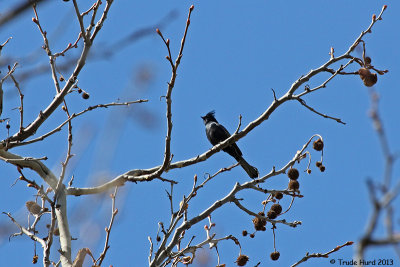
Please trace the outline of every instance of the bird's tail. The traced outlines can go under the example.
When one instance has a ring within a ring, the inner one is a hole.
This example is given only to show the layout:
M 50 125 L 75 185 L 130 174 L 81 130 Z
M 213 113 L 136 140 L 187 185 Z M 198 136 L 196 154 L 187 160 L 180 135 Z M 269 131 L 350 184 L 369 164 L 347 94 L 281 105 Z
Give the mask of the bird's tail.
M 257 178 L 259 174 L 258 169 L 254 167 L 249 164 L 249 163 L 244 160 L 244 158 L 240 157 L 241 158 L 237 159 L 239 163 L 249 176 L 251 178 Z

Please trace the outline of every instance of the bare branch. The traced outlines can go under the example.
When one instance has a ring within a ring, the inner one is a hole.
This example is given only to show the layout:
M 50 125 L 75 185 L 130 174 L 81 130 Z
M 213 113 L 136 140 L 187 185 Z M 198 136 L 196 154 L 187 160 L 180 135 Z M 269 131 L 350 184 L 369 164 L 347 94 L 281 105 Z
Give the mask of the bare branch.
M 181 234 L 185 231 L 189 229 L 194 225 L 210 216 L 214 211 L 220 208 L 224 205 L 231 202 L 235 203 L 236 199 L 236 194 L 243 190 L 252 188 L 256 185 L 263 182 L 272 177 L 283 173 L 291 166 L 297 161 L 301 160 L 303 158 L 302 155 L 304 151 L 311 142 L 313 138 L 317 136 L 320 137 L 319 135 L 313 135 L 308 141 L 303 147 L 303 148 L 296 153 L 292 160 L 287 163 L 284 167 L 277 171 L 274 169 L 268 174 L 262 177 L 246 182 L 242 184 L 236 183 L 231 191 L 225 196 L 221 199 L 217 200 L 210 206 L 198 215 L 189 220 L 183 221 L 181 225 L 176 229 L 169 243 L 165 248 L 166 239 L 170 236 L 167 235 L 164 237 L 163 242 L 160 246 L 160 248 L 157 252 L 150 266 L 159 266 L 168 256 L 171 252 L 174 246 L 178 244 Z M 273 221 L 290 225 L 294 228 L 294 224 L 300 224 L 300 222 L 287 223 L 286 221 L 282 220 L 280 221 Z M 249 211 L 251 215 L 256 215 L 250 211 Z M 174 220 L 174 224 L 176 224 L 178 220 Z M 169 233 L 173 232 L 170 229 L 168 232 Z
M 244 211 L 248 214 L 267 221 L 275 225 L 276 223 L 280 223 L 294 228 L 303 223 L 300 221 L 287 222 L 287 221 L 283 219 L 281 220 L 274 220 L 267 218 L 269 217 L 262 216 L 256 213 L 251 211 L 242 205 L 239 201 L 239 200 L 235 198 L 232 202 L 239 208 Z
M 295 96 L 294 99 L 298 100 L 300 104 L 301 104 L 307 108 L 311 111 L 322 117 L 334 120 L 337 122 L 345 125 L 346 123 L 344 122 L 339 118 L 332 117 L 328 115 L 321 113 L 317 111 L 313 108 L 311 106 L 307 105 L 305 101 L 299 97 Z
M 101 265 L 103 261 L 110 246 L 109 245 L 109 240 L 111 231 L 115 217 L 118 212 L 118 209 L 115 208 L 115 199 L 118 189 L 118 187 L 115 187 L 114 193 L 112 194 L 111 195 L 112 202 L 111 217 L 109 225 L 105 230 L 106 232 L 106 239 L 105 243 L 104 248 L 100 256 L 96 261 L 95 263 L 99 262 L 98 266 L 99 265 Z
M 301 263 L 306 261 L 311 258 L 321 258 L 319 257 L 328 258 L 329 256 L 329 255 L 337 251 L 346 246 L 349 246 L 353 244 L 353 242 L 352 241 L 348 241 L 342 245 L 336 247 L 330 251 L 322 254 L 321 253 L 317 253 L 309 254 L 307 253 L 305 257 L 304 257 L 299 261 L 292 265 L 290 266 L 293 267 L 297 266 Z
M 182 38 L 180 50 L 174 65 L 172 62 L 169 46 L 169 41 L 165 41 L 159 29 L 156 30 L 160 35 L 164 41 L 168 49 L 169 55 L 169 61 L 171 61 L 172 69 L 172 73 L 171 78 L 168 84 L 167 92 L 165 97 L 167 106 L 167 110 L 166 114 L 167 120 L 167 135 L 165 141 L 165 146 L 164 159 L 162 165 L 153 173 L 144 179 L 151 179 L 155 177 L 159 177 L 168 167 L 170 163 L 171 159 L 171 152 L 170 145 L 171 141 L 172 123 L 172 102 L 171 98 L 172 94 L 172 91 L 174 87 L 177 74 L 177 70 L 179 66 L 181 59 L 183 55 L 183 50 L 185 43 L 187 33 L 190 23 L 190 19 L 191 13 L 194 9 L 193 4 L 189 9 L 189 11 L 185 29 L 183 38 Z
M 36 3 L 33 4 L 33 9 L 36 17 L 31 20 L 37 25 L 40 32 L 43 38 L 44 42 L 44 46 L 43 46 L 49 58 L 49 61 L 53 80 L 57 93 L 60 93 L 60 86 L 57 75 L 56 70 L 55 62 L 55 58 L 51 51 L 48 38 L 47 37 L 47 32 L 43 30 L 39 20 L 39 17 L 36 8 Z
M 13 38 L 11 37 L 9 37 L 4 43 L 0 45 L 0 53 L 1 51 L 6 44 Z
M 90 42 L 92 43 L 97 35 L 98 33 L 101 29 L 105 20 L 106 20 L 108 13 L 113 2 L 113 0 L 106 0 L 106 5 L 104 9 L 101 17 L 98 21 L 95 27 L 94 28 L 92 35 L 90 37 Z M 90 22 L 93 23 L 93 22 L 94 21 Z M 94 14 L 95 16 L 95 13 Z
M 12 221 L 21 231 L 21 232 L 29 237 L 33 240 L 39 242 L 42 246 L 44 249 L 46 246 L 46 244 L 44 240 L 38 237 L 34 234 L 29 231 L 24 227 L 23 227 L 12 217 L 10 213 L 2 212 L 4 214 L 8 216 Z
M 76 0 L 73 0 L 74 7 L 75 11 L 79 24 L 81 32 L 81 35 L 85 43 L 88 43 L 90 41 L 87 35 L 86 34 L 84 25 L 83 20 L 83 15 L 80 13 L 78 5 Z
M 85 64 L 88 54 L 94 39 L 97 33 L 101 28 L 107 16 L 109 10 L 113 1 L 112 0 L 108 0 L 102 16 L 99 21 L 94 30 L 89 42 L 85 42 L 81 55 L 77 62 L 74 70 L 68 79 L 62 90 L 58 93 L 44 111 L 40 111 L 38 117 L 27 127 L 22 131 L 17 133 L 10 137 L 5 141 L 0 144 L 0 148 L 2 147 L 4 148 L 8 142 L 17 141 L 22 141 L 36 133 L 37 130 L 41 125 L 57 108 L 63 102 L 64 98 L 74 85 L 79 74 Z M 38 23 L 38 28 L 40 25 Z
M 14 74 L 10 74 L 11 79 L 13 80 L 14 84 L 18 91 L 20 98 L 20 107 L 18 109 L 20 113 L 20 131 L 24 130 L 23 129 L 23 125 L 24 109 L 23 101 L 24 95 L 23 95 L 21 90 L 19 84 L 13 75 Z
M 84 110 L 80 112 L 76 113 L 73 113 L 69 118 L 57 127 L 49 132 L 39 137 L 23 142 L 12 142 L 8 144 L 9 149 L 10 148 L 25 145 L 41 141 L 53 134 L 59 131 L 68 123 L 75 118 L 85 113 L 98 108 L 107 108 L 111 106 L 128 106 L 132 104 L 139 103 L 148 102 L 148 100 L 144 99 L 140 99 L 140 100 L 124 102 L 121 103 L 115 102 L 110 103 L 106 104 L 97 104 L 99 105 L 90 106 Z

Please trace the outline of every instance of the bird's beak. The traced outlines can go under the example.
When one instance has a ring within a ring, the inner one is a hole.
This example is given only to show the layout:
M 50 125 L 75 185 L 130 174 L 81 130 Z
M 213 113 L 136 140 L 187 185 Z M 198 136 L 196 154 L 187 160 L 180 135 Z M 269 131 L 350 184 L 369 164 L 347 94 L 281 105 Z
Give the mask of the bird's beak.
M 204 121 L 205 116 L 201 116 L 201 117 Z

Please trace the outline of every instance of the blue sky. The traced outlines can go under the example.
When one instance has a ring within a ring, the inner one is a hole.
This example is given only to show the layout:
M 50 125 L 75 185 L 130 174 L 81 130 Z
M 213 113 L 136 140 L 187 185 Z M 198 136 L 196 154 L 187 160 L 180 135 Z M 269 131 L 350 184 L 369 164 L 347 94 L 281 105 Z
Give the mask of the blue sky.
M 231 133 L 236 129 L 240 113 L 243 127 L 256 118 L 273 102 L 272 87 L 278 96 L 282 96 L 299 77 L 318 67 L 328 60 L 330 47 L 334 47 L 337 55 L 343 54 L 370 22 L 372 14 L 379 14 L 384 1 L 319 1 L 304 1 L 141 1 L 115 1 L 105 24 L 92 50 L 93 56 L 79 76 L 79 86 L 91 94 L 90 100 L 83 100 L 77 93 L 67 96 L 71 111 L 77 112 L 91 105 L 123 100 L 149 99 L 148 103 L 139 104 L 128 110 L 118 107 L 94 111 L 74 120 L 74 156 L 67 176 L 75 175 L 74 186 L 90 186 L 134 168 L 149 168 L 162 163 L 166 128 L 164 101 L 160 101 L 171 75 L 165 47 L 155 31 L 124 47 L 115 46 L 108 55 L 101 52 L 133 31 L 154 25 L 172 11 L 173 15 L 162 29 L 163 35 L 171 40 L 172 55 L 177 55 L 189 6 L 195 4 L 182 61 L 173 93 L 173 117 L 172 150 L 174 161 L 193 157 L 210 149 L 200 117 L 211 110 L 216 110 L 216 117 Z M 262 260 L 261 266 L 287 266 L 296 262 L 308 252 L 326 252 L 347 241 L 357 241 L 362 234 L 371 209 L 365 182 L 367 177 L 379 182 L 385 168 L 379 143 L 368 114 L 370 103 L 368 91 L 358 76 L 342 76 L 334 79 L 327 87 L 305 97 L 307 103 L 322 113 L 341 118 L 347 125 L 342 125 L 312 113 L 296 102 L 288 102 L 279 107 L 272 116 L 238 143 L 246 159 L 263 174 L 285 165 L 312 135 L 317 133 L 323 136 L 325 142 L 324 159 L 326 171 L 321 173 L 312 165 L 311 176 L 301 172 L 300 182 L 303 199 L 297 199 L 285 219 L 303 221 L 297 229 L 278 224 L 276 243 L 282 257 L 275 263 L 268 256 L 273 250 L 272 231 L 258 232 L 254 239 L 240 237 L 243 229 L 253 231 L 252 218 L 231 204 L 217 211 L 213 216 L 217 237 L 233 234 L 238 237 L 242 245 L 242 252 L 250 257 L 249 267 Z M 169 222 L 169 203 L 165 192 L 170 185 L 156 181 L 151 183 L 127 184 L 117 195 L 118 214 L 111 235 L 111 246 L 103 266 L 146 266 L 149 247 L 147 236 L 156 237 L 158 221 Z M 391 1 L 382 19 L 364 39 L 373 65 L 381 69 L 388 69 L 390 73 L 379 77 L 375 88 L 380 94 L 380 111 L 392 150 L 399 151 L 399 94 L 398 85 L 400 53 L 398 47 L 399 3 Z M 73 255 L 79 248 L 89 247 L 96 256 L 101 252 L 105 236 L 104 228 L 109 222 L 111 202 L 107 196 L 95 197 L 69 197 L 69 213 L 72 236 L 79 239 L 73 242 Z M 13 37 L 2 52 L 2 57 L 16 57 L 20 63 L 16 74 L 30 71 L 49 61 L 41 47 L 42 37 L 32 21 L 33 12 L 29 11 L 15 21 L 0 29 L 0 41 Z M 57 2 L 37 7 L 41 23 L 48 33 L 53 51 L 60 51 L 77 37 L 78 24 L 73 14 L 72 3 Z M 3 162 L 0 166 L 3 185 L 0 192 L 6 200 L 0 206 L 0 211 L 9 211 L 22 222 L 26 222 L 25 202 L 34 198 L 34 192 L 21 182 L 9 187 L 19 175 L 14 167 Z M 174 205 L 178 206 L 183 194 L 189 194 L 195 173 L 202 179 L 204 175 L 233 164 L 234 160 L 225 153 L 218 153 L 205 162 L 180 170 L 169 171 L 164 177 L 180 181 L 174 190 Z M 246 182 L 248 178 L 242 169 L 237 168 L 216 178 L 190 203 L 189 216 L 196 214 L 227 194 L 237 182 Z M 46 73 L 21 82 L 25 97 L 26 122 L 34 119 L 53 97 L 55 92 L 50 74 Z M 66 152 L 66 130 L 38 144 L 11 150 L 23 156 L 48 157 L 46 165 L 58 174 Z M 33 246 L 27 237 L 16 237 L 10 242 L 5 238 L 0 241 L 0 258 L 17 266 L 27 266 L 32 258 Z M 5 100 L 2 117 L 10 117 L 12 134 L 18 129 L 18 99 L 12 84 L 4 86 Z M 222 262 L 232 267 L 239 250 L 233 243 L 228 241 L 219 245 Z M 393 259 L 398 264 L 399 260 L 391 247 L 368 249 L 366 259 Z M 241 194 L 247 207 L 257 212 L 262 208 L 263 195 L 252 192 Z M 270 189 L 286 189 L 288 178 L 282 175 L 269 180 L 263 187 Z M 63 121 L 66 116 L 59 110 L 37 134 L 43 134 Z M 186 234 L 196 236 L 195 243 L 205 239 L 204 221 Z M 351 260 L 355 247 L 346 247 L 330 257 Z M 327 259 L 311 259 L 302 266 L 330 266 Z M 204 248 L 204 254 L 210 253 L 209 265 L 196 264 L 200 266 L 216 266 L 215 252 Z M 329 76 L 322 75 L 308 84 L 315 86 Z M 79 48 L 57 62 L 60 66 L 68 57 L 78 54 Z M 41 181 L 33 172 L 24 171 L 32 180 Z M 90 1 L 82 1 L 81 11 L 90 6 Z M 395 226 L 398 230 L 399 214 L 395 208 Z M 5 216 L 0 218 L 1 226 L 10 224 Z M 381 219 L 377 234 L 385 234 Z M 311 150 L 313 162 L 319 159 L 319 154 Z M 306 170 L 306 161 L 297 166 L 299 170 Z M 32 62 L 19 60 L 33 54 Z M 400 173 L 397 165 L 393 176 L 398 179 Z M 6 136 L 5 127 L 0 126 L 3 140 Z M 290 200 L 281 200 L 284 210 Z M 2 65 L 2 74 L 6 73 L 6 66 Z M 350 70 L 357 71 L 355 64 Z M 360 49 L 354 55 L 361 55 Z

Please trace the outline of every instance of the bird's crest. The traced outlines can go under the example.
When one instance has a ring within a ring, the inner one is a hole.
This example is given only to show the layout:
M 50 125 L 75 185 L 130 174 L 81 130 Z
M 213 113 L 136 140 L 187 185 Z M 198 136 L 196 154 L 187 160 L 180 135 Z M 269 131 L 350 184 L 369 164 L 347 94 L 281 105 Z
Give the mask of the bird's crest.
M 204 116 L 201 116 L 201 117 L 205 123 L 212 121 L 217 122 L 215 118 L 215 111 L 213 110 L 209 112 Z
M 205 117 L 215 117 L 215 110 L 211 110 L 213 111 L 208 112 Z

